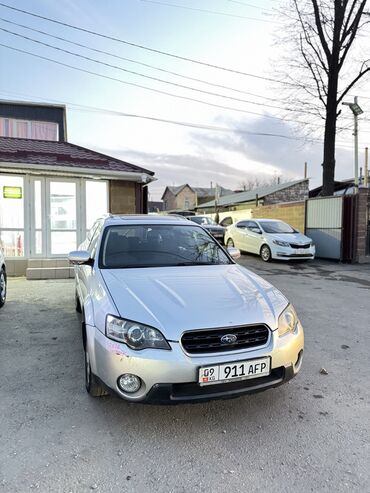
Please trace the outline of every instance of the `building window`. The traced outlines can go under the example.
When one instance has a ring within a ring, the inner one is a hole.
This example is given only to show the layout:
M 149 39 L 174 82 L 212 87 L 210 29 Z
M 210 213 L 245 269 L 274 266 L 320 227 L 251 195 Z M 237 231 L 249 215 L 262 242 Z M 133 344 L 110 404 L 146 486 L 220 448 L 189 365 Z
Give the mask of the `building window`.
M 53 141 L 58 141 L 58 123 L 26 120 L 0 117 L 0 136 L 4 137 L 23 138 L 44 140 Z
M 0 175 L 0 246 L 4 252 L 5 256 L 12 257 L 24 257 L 24 185 L 22 177 L 14 176 Z

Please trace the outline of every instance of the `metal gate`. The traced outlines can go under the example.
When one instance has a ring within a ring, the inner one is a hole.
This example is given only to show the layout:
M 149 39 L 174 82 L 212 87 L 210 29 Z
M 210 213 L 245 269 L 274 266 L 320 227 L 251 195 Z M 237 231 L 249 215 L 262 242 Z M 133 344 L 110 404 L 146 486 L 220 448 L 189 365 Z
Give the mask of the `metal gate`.
M 314 242 L 316 246 L 316 257 L 346 261 L 351 261 L 354 257 L 355 228 L 356 222 L 355 218 L 357 201 L 357 195 L 350 195 L 346 196 L 322 197 L 310 199 L 306 201 L 306 233 Z

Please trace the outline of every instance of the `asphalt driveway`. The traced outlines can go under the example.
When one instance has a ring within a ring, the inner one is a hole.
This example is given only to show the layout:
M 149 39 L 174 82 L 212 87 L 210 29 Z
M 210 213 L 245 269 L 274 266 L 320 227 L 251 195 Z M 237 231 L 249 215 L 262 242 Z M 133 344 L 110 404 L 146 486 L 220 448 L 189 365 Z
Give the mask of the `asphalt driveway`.
M 9 492 L 37 491 L 48 492 L 128 491 L 189 492 L 245 492 L 368 491 L 370 482 L 370 266 L 354 266 L 323 262 L 285 264 L 277 263 L 265 264 L 255 257 L 243 255 L 241 262 L 280 288 L 294 304 L 305 328 L 306 342 L 303 368 L 298 377 L 285 386 L 262 393 L 233 400 L 181 406 L 152 406 L 128 404 L 114 397 L 90 398 L 83 388 L 83 359 L 78 318 L 74 310 L 74 281 L 30 281 L 10 279 L 8 303 L 0 313 L 0 491 Z M 328 374 L 319 373 L 324 367 Z

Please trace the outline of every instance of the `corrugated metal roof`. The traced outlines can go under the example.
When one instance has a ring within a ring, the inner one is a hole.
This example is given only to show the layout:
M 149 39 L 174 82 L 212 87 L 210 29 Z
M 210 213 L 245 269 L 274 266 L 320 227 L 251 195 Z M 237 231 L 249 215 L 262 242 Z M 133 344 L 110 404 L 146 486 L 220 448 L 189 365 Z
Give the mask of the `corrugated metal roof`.
M 81 168 L 96 169 L 108 171 L 122 171 L 129 172 L 146 173 L 154 176 L 154 172 L 148 170 L 135 165 L 77 145 L 66 142 L 61 142 L 18 138 L 0 137 L 0 162 L 9 162 L 26 164 L 31 165 L 62 166 L 68 168 Z
M 168 190 L 171 191 L 175 196 L 179 193 L 187 186 L 195 193 L 197 194 L 198 198 L 207 197 L 211 197 L 215 195 L 215 188 L 199 187 L 195 187 L 188 184 L 182 184 L 184 185 L 176 186 L 167 186 L 165 191 Z M 219 187 L 219 191 L 221 196 L 232 193 L 232 191 L 228 189 L 222 188 L 224 187 Z M 164 195 L 165 192 L 163 194 Z
M 257 188 L 253 190 L 242 192 L 238 192 L 220 197 L 218 201 L 218 206 L 224 206 L 224 207 L 240 203 L 249 202 L 255 200 L 257 194 L 259 199 L 263 198 L 278 191 L 283 190 L 301 182 L 307 181 L 307 179 L 302 179 L 300 180 L 267 186 Z M 199 205 L 198 208 L 215 207 L 215 201 L 213 200 Z

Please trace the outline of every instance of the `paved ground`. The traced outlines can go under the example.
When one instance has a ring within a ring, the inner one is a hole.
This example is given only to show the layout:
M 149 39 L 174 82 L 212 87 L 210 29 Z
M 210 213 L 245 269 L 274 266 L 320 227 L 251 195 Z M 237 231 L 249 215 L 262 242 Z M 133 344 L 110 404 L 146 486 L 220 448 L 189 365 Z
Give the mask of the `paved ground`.
M 303 368 L 299 376 L 287 385 L 267 392 L 234 400 L 170 407 L 131 405 L 112 397 L 94 400 L 85 393 L 83 386 L 83 363 L 78 320 L 74 311 L 72 281 L 38 281 L 10 280 L 8 304 L 0 313 L 0 491 L 9 492 L 37 491 L 48 492 L 128 491 L 189 492 L 244 492 L 369 491 L 370 477 L 370 356 L 370 267 L 340 265 L 315 261 L 310 264 L 264 264 L 257 258 L 245 255 L 240 262 L 265 277 L 286 293 L 296 307 L 306 330 L 306 348 Z M 326 367 L 328 375 L 320 374 L 320 367 Z

